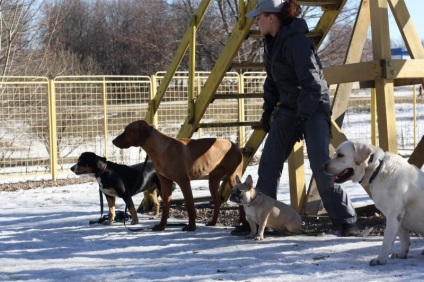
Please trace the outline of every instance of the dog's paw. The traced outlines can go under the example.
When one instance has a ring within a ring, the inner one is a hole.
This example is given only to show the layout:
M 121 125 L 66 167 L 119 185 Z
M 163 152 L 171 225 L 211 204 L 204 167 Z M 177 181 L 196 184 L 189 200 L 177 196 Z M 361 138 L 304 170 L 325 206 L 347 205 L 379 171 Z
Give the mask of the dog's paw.
M 139 223 L 139 221 L 137 220 L 132 220 L 131 223 L 131 225 L 135 225 Z
M 246 238 L 251 239 L 255 238 L 256 237 L 256 233 L 251 233 L 248 235 L 246 235 Z
M 152 229 L 154 231 L 163 231 L 165 229 L 165 225 L 157 224 L 159 225 L 155 225 Z
M 383 265 L 386 264 L 386 260 L 382 260 L 377 258 L 373 259 L 369 262 L 370 267 L 371 266 Z
M 205 224 L 207 226 L 216 226 L 216 221 L 210 221 Z
M 112 225 L 114 221 L 106 220 L 102 222 L 102 224 L 107 225 Z
M 187 225 L 181 229 L 183 230 L 181 231 L 195 231 L 196 229 L 196 225 L 193 226 Z
M 262 236 L 255 236 L 255 238 L 253 239 L 258 240 L 264 240 L 264 237 Z

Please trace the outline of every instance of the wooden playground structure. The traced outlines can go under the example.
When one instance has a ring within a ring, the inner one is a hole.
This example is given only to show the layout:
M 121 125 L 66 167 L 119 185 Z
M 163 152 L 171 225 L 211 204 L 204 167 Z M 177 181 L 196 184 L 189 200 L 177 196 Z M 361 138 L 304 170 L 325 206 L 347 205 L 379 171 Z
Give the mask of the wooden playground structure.
M 353 83 L 358 81 L 362 87 L 375 88 L 378 120 L 379 146 L 384 150 L 397 153 L 396 123 L 394 101 L 394 86 L 424 84 L 424 50 L 404 0 L 361 0 L 343 66 L 325 67 L 324 72 L 328 84 L 336 86 L 332 107 L 332 146 L 336 147 L 347 139 L 342 130 L 344 113 L 346 112 Z M 202 118 L 209 105 L 215 98 L 215 92 L 226 72 L 234 67 L 233 60 L 244 40 L 252 33 L 253 19 L 246 18 L 245 14 L 255 7 L 258 0 L 240 0 L 238 21 L 229 37 L 204 86 L 198 96 L 194 98 L 194 87 L 196 40 L 196 31 L 212 0 L 203 0 L 196 11 L 192 16 L 191 21 L 158 89 L 156 96 L 150 102 L 145 119 L 152 124 L 155 119 L 155 115 L 166 92 L 168 86 L 185 54 L 189 51 L 189 69 L 188 114 L 179 132 L 177 137 L 190 138 L 196 130 L 203 127 L 226 126 L 225 124 L 210 124 L 202 123 Z M 307 214 L 317 214 L 320 200 L 313 178 L 306 189 L 304 166 L 303 145 L 300 141 L 295 146 L 288 160 L 291 206 L 299 212 Z M 323 11 L 322 15 L 316 26 L 308 35 L 317 48 L 321 45 L 333 24 L 348 0 L 324 0 L 306 1 L 298 0 L 301 6 L 320 6 Z M 411 58 L 410 60 L 392 59 L 391 54 L 388 16 L 390 8 Z M 242 149 L 245 168 L 249 164 L 266 135 L 262 129 L 256 128 Z M 408 161 L 420 168 L 424 162 L 424 141 L 422 137 Z M 364 62 L 360 61 L 370 25 L 373 49 L 373 60 Z M 221 197 L 226 198 L 229 192 L 229 187 L 224 185 L 221 189 Z M 249 124 L 241 122 L 230 126 L 240 126 Z M 245 66 L 261 68 L 249 62 Z M 249 93 L 238 97 L 248 99 Z

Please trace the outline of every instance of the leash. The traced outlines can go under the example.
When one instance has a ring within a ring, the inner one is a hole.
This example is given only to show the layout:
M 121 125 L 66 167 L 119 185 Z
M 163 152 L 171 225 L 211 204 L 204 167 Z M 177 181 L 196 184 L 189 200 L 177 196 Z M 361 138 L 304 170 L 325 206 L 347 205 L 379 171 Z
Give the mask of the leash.
M 103 204 L 103 194 L 100 188 L 99 189 L 100 205 L 100 211 L 101 215 L 100 218 L 102 218 L 104 209 Z
M 99 186 L 100 207 L 100 218 L 98 220 L 94 221 L 89 221 L 89 224 L 99 223 L 102 222 L 104 209 L 103 206 L 103 194 Z M 105 163 L 105 164 L 100 170 L 100 172 L 95 174 L 95 176 L 96 178 L 101 176 L 106 170 L 107 166 L 107 163 Z
M 149 158 L 147 154 L 146 153 L 146 157 L 140 174 L 141 176 L 140 176 L 135 188 L 138 187 L 143 179 L 142 180 L 142 174 L 144 171 L 147 165 L 148 159 Z M 125 205 L 124 220 L 124 225 L 126 228 L 127 213 L 128 207 L 129 206 Z M 139 231 L 144 229 L 142 228 L 133 228 L 127 227 L 128 230 L 133 231 Z

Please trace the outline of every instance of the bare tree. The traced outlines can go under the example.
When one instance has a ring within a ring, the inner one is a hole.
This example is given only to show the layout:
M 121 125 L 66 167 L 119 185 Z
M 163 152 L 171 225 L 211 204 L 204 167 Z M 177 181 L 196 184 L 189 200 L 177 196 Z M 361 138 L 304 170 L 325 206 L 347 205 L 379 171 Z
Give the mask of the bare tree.
M 0 70 L 2 76 L 9 75 L 23 75 L 27 74 L 30 63 L 36 56 L 35 52 L 39 47 L 40 41 L 37 26 L 37 15 L 45 0 L 0 0 Z

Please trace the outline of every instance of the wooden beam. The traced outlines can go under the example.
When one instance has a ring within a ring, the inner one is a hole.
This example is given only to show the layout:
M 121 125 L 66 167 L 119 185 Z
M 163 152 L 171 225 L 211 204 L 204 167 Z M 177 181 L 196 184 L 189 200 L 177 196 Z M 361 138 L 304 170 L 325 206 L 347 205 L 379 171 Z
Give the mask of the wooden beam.
M 385 71 L 387 74 L 386 78 L 395 79 L 418 78 L 424 78 L 424 59 L 412 59 L 410 60 L 389 60 L 385 66 L 388 69 Z
M 304 156 L 302 142 L 297 142 L 294 146 L 292 151 L 288 160 L 289 172 L 290 195 L 291 207 L 297 211 L 300 212 L 306 199 L 306 183 L 305 179 Z
M 397 144 L 396 121 L 394 102 L 394 83 L 393 79 L 376 79 L 375 82 L 379 137 L 379 145 L 383 150 L 397 153 Z M 386 63 L 391 60 L 391 55 L 389 31 L 388 11 L 387 6 L 387 0 L 375 0 L 370 2 L 370 12 L 373 16 L 371 18 L 371 23 L 373 51 L 374 60 L 378 60 L 383 64 L 379 66 L 383 69 L 387 68 Z
M 376 96 L 376 100 L 378 121 L 379 145 L 384 151 L 389 151 L 396 154 L 397 152 L 397 143 L 396 120 L 395 112 L 394 93 L 394 89 L 393 80 L 379 79 L 375 81 Z
M 365 62 L 349 64 L 324 68 L 324 76 L 328 84 L 335 84 L 352 82 L 361 81 L 367 81 L 376 79 L 381 77 L 381 69 L 379 61 L 368 61 L 370 62 Z

